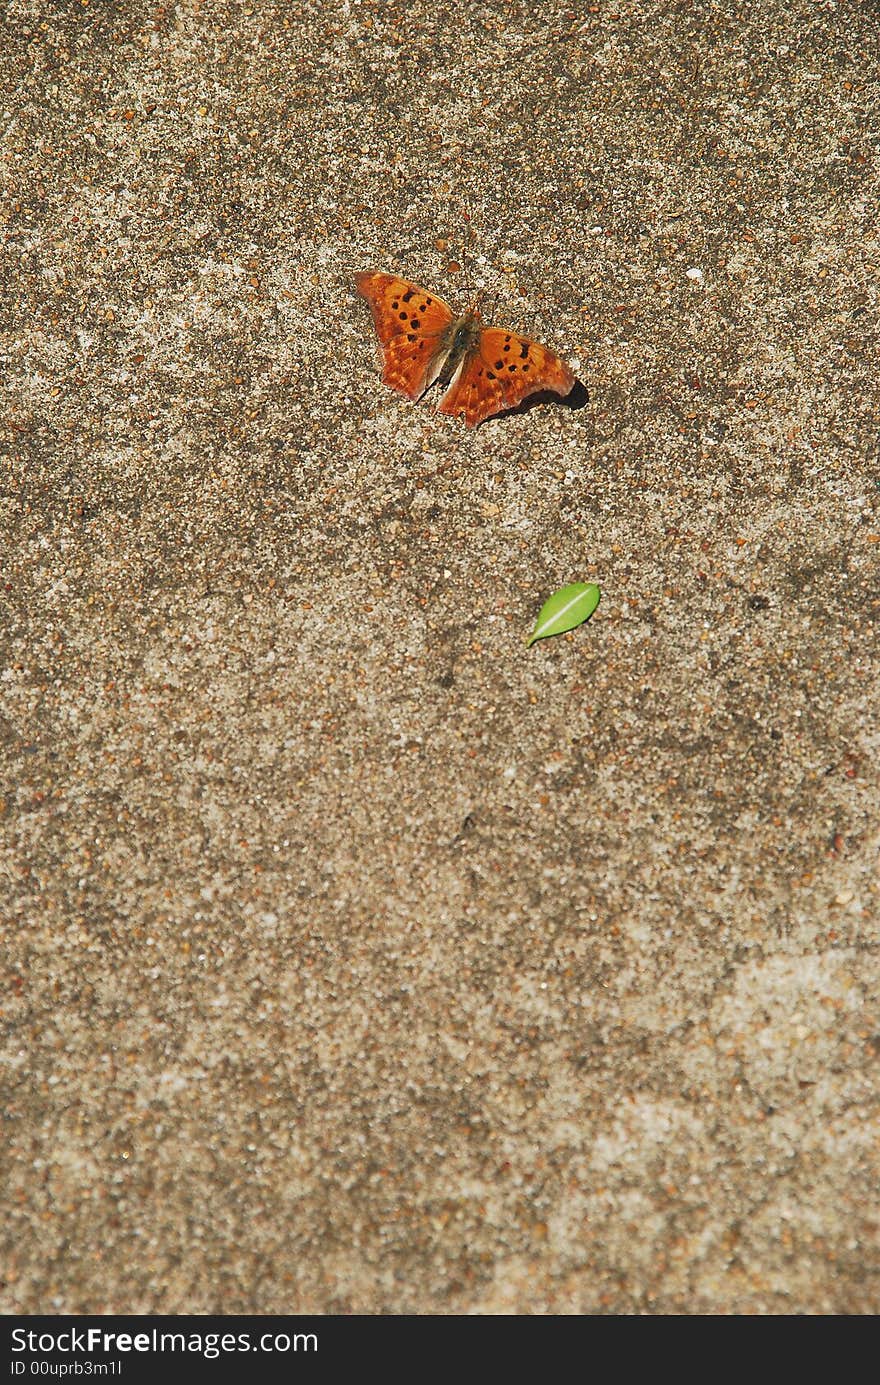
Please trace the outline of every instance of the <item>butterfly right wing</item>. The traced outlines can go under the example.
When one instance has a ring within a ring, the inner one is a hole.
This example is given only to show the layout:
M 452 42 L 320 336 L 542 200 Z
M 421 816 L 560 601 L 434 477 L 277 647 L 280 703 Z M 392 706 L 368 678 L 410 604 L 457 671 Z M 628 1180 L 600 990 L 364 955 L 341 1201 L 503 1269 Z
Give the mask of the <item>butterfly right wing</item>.
M 375 328 L 383 353 L 383 382 L 413 400 L 417 399 L 433 381 L 451 344 L 451 328 L 455 320 L 453 312 L 444 301 L 413 283 L 388 273 L 364 272 L 356 275 L 354 281 L 358 292 L 368 303 L 372 311 Z
M 548 390 L 565 398 L 573 388 L 576 378 L 571 368 L 551 350 L 536 342 L 500 328 L 485 328 L 479 333 L 478 346 L 466 358 L 439 405 L 439 412 L 462 418 L 467 426 L 474 426 L 496 413 L 517 407 L 527 396 Z

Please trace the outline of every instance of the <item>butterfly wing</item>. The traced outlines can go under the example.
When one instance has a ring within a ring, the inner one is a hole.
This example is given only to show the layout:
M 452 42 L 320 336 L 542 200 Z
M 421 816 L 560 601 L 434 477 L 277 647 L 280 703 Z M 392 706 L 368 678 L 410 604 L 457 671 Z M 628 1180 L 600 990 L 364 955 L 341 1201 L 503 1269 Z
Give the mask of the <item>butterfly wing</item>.
M 383 382 L 415 401 L 436 376 L 448 351 L 451 338 L 450 329 L 455 320 L 453 312 L 443 300 L 410 282 L 388 273 L 365 272 L 354 276 L 357 290 L 370 306 L 383 355 Z
M 467 426 L 474 426 L 497 412 L 515 407 L 531 394 L 542 391 L 549 391 L 564 397 L 572 390 L 576 377 L 568 365 L 549 349 L 535 342 L 498 328 L 485 328 L 480 334 L 477 347 L 466 359 L 462 368 L 443 397 L 438 411 L 463 418 Z

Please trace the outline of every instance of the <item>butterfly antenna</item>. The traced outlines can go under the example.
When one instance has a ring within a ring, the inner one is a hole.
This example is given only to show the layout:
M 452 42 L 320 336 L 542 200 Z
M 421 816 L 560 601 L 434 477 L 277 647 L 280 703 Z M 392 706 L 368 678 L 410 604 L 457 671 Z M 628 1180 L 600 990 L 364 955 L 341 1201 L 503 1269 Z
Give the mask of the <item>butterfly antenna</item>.
M 495 285 L 491 289 L 483 288 L 477 291 L 477 296 L 474 302 L 471 310 L 474 312 L 482 301 L 488 298 L 491 292 L 487 314 L 490 318 L 494 318 L 497 305 L 500 294 L 500 278 L 507 272 L 502 268 L 496 270 L 496 276 Z

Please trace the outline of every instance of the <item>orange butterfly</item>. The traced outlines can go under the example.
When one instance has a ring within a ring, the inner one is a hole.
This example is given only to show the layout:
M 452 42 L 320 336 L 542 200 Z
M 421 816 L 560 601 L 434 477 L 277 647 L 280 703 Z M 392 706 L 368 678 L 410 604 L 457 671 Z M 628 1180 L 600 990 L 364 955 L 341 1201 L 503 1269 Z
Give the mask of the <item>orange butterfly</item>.
M 476 310 L 457 317 L 443 300 L 414 284 L 389 273 L 363 272 L 355 276 L 355 286 L 371 307 L 376 331 L 383 350 L 383 382 L 415 401 L 434 383 L 438 381 L 442 391 L 439 412 L 464 419 L 465 425 L 474 426 L 495 413 L 516 407 L 525 397 L 540 391 L 550 391 L 564 397 L 574 388 L 575 376 L 570 367 L 546 347 L 502 329 L 484 327 Z

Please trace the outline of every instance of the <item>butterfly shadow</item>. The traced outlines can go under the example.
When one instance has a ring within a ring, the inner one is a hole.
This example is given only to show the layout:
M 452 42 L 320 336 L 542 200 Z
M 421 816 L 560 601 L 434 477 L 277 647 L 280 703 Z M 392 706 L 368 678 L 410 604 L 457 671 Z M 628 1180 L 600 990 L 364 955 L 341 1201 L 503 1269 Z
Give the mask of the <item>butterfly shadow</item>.
M 500 419 L 528 414 L 534 408 L 548 404 L 556 405 L 574 411 L 582 409 L 589 401 L 589 393 L 581 381 L 577 379 L 568 394 L 563 397 L 551 390 L 541 390 L 529 395 L 516 406 L 503 410 L 491 416 L 491 419 Z

